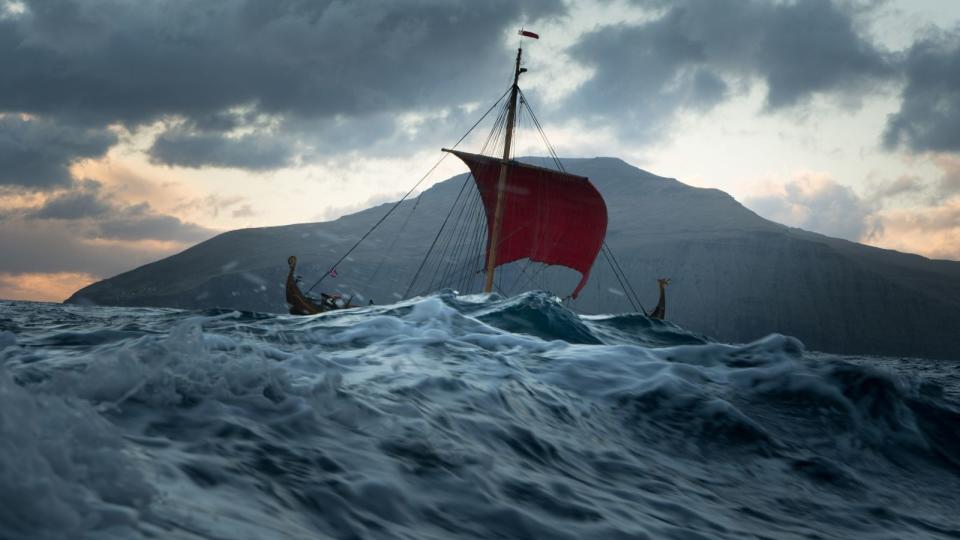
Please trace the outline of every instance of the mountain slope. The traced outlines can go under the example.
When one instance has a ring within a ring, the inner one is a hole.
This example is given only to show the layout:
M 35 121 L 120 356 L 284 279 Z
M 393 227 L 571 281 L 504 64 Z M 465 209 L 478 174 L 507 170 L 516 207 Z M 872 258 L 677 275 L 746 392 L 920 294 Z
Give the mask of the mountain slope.
M 748 341 L 773 332 L 795 335 L 813 349 L 836 352 L 960 358 L 960 264 L 875 248 L 783 226 L 761 218 L 720 190 L 693 188 L 672 179 L 658 177 L 613 158 L 564 159 L 567 170 L 590 177 L 607 202 L 610 219 L 607 240 L 648 309 L 656 301 L 656 277 L 670 277 L 667 317 L 682 326 L 727 341 Z M 284 311 L 283 292 L 287 255 L 298 254 L 307 287 L 385 213 L 389 205 L 382 205 L 329 222 L 239 230 L 225 233 L 176 255 L 86 287 L 73 295 L 67 302 L 192 308 L 219 307 L 266 311 Z M 338 269 L 340 275 L 323 283 L 347 294 L 359 293 L 384 303 L 401 297 L 464 180 L 460 175 L 426 190 L 417 201 L 408 201 Z M 575 308 L 588 314 L 630 309 L 608 265 L 599 260 Z M 413 205 L 418 207 L 401 235 L 396 231 Z

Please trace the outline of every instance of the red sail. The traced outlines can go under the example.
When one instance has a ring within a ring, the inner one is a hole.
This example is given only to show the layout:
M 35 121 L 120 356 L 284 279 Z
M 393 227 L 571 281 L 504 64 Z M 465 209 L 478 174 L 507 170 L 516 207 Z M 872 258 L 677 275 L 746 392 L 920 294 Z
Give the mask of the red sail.
M 560 265 L 579 271 L 583 276 L 571 295 L 575 299 L 588 280 L 590 270 L 604 240 L 607 224 L 607 211 L 603 198 L 587 178 L 511 161 L 508 166 L 508 174 L 504 193 L 500 238 L 496 253 L 496 266 L 525 258 L 552 265 Z M 450 151 L 468 165 L 475 180 L 485 208 L 487 220 L 487 253 L 489 254 L 497 195 L 497 190 L 502 160 L 486 156 L 457 151 Z

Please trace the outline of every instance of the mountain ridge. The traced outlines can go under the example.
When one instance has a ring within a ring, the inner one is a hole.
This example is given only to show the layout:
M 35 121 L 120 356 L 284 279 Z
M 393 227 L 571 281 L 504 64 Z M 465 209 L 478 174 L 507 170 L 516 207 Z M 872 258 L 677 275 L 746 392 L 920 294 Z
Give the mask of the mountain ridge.
M 960 327 L 955 321 L 960 313 L 960 262 L 928 259 L 922 256 L 877 248 L 775 223 L 752 212 L 720 189 L 690 187 L 676 179 L 657 176 L 615 158 L 563 158 L 568 171 L 590 177 L 607 202 L 609 219 L 607 240 L 647 307 L 656 299 L 655 278 L 671 276 L 666 316 L 683 327 L 727 341 L 747 342 L 772 332 L 797 336 L 810 348 L 829 352 L 960 358 Z M 257 311 L 284 311 L 283 292 L 287 255 L 297 254 L 310 284 L 394 203 L 386 203 L 330 221 L 228 231 L 172 256 L 90 285 L 76 292 L 67 302 L 118 305 L 166 306 L 193 309 L 216 307 Z M 451 205 L 465 175 L 459 175 L 436 184 L 397 208 L 398 217 L 419 206 L 404 235 L 411 238 L 393 237 L 393 228 L 371 235 L 368 251 L 359 250 L 340 270 L 340 277 L 324 282 L 345 294 L 359 293 L 380 302 L 394 301 L 405 289 L 410 275 L 437 231 L 441 214 Z M 628 303 L 615 292 L 613 273 L 599 259 L 575 308 L 585 313 L 628 311 Z M 372 280 L 366 270 L 381 267 L 386 253 L 390 255 L 390 275 Z

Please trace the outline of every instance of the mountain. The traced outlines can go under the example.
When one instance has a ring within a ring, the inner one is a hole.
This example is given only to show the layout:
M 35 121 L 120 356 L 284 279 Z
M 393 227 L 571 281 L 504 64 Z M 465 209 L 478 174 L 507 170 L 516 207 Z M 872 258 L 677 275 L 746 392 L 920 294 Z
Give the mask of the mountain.
M 656 302 L 656 277 L 670 277 L 666 317 L 680 326 L 729 342 L 746 342 L 773 332 L 797 336 L 811 349 L 837 353 L 960 358 L 960 262 L 932 260 L 920 256 L 875 248 L 792 228 L 763 219 L 720 190 L 690 187 L 676 180 L 655 176 L 614 158 L 564 159 L 568 171 L 590 177 L 607 201 L 609 217 L 607 241 L 647 308 Z M 78 290 L 67 302 L 130 306 L 162 306 L 195 309 L 214 307 L 283 313 L 287 256 L 298 254 L 305 285 L 310 285 L 389 209 L 383 205 L 327 222 L 238 230 L 225 233 L 172 256 Z M 399 207 L 393 216 L 338 268 L 338 277 L 326 280 L 322 286 L 388 303 L 401 298 L 464 181 L 463 174 L 438 184 Z M 630 308 L 609 266 L 598 258 L 589 283 L 573 308 L 585 313 L 626 311 Z

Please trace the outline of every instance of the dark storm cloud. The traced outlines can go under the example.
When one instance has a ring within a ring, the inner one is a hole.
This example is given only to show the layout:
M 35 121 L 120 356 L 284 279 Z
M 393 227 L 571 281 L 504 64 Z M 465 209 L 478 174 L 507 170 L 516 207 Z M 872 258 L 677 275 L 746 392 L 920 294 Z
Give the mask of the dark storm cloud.
M 0 84 L 0 110 L 22 111 L 102 125 L 111 122 L 134 124 L 173 114 L 191 118 L 207 129 L 226 129 L 233 119 L 220 113 L 241 105 L 271 114 L 323 117 L 440 106 L 477 99 L 502 81 L 490 74 L 504 72 L 501 41 L 504 31 L 524 20 L 563 12 L 560 0 L 475 2 L 467 0 L 440 2 L 425 0 L 357 2 L 289 0 L 214 0 L 200 4 L 173 0 L 134 2 L 115 0 L 29 0 L 24 14 L 0 20 L 0 64 L 5 68 Z
M 48 198 L 41 207 L 28 216 L 37 219 L 75 220 L 101 216 L 107 214 L 113 210 L 113 206 L 101 198 L 98 192 L 101 184 L 91 181 L 86 181 L 81 189 L 65 192 Z
M 476 121 L 476 110 L 467 115 L 463 108 L 453 107 L 438 117 L 435 110 L 425 116 L 427 122 L 421 126 L 412 125 L 404 119 L 404 115 L 393 112 L 373 113 L 363 117 L 343 117 L 324 119 L 285 118 L 280 128 L 262 127 L 257 131 L 238 136 L 201 128 L 199 122 L 173 128 L 161 134 L 148 151 L 151 161 L 158 164 L 199 168 L 208 166 L 257 170 L 271 170 L 352 152 L 361 149 L 367 154 L 382 157 L 405 157 L 426 147 L 440 147 L 449 142 L 451 133 L 461 133 Z M 264 122 L 251 120 L 253 126 L 263 126 Z M 495 99 L 487 95 L 487 99 L 491 104 Z
M 12 219 L 3 223 L 4 234 L 0 234 L 0 253 L 4 254 L 0 259 L 0 273 L 29 273 L 84 272 L 99 276 L 113 275 L 179 250 L 175 247 L 165 251 L 157 251 L 141 244 L 122 245 L 84 242 L 74 222 L 58 220 L 34 220 Z
M 634 129 L 650 134 L 680 108 L 709 109 L 731 93 L 730 84 L 748 84 L 751 79 L 761 79 L 767 87 L 766 104 L 769 111 L 802 104 L 815 94 L 843 94 L 869 89 L 871 84 L 888 79 L 894 72 L 886 54 L 858 33 L 855 13 L 829 0 L 808 0 L 793 2 L 772 2 L 757 0 L 655 0 L 637 2 L 645 7 L 661 9 L 663 15 L 642 24 L 601 27 L 586 36 L 568 51 L 575 59 L 596 69 L 595 76 L 583 85 L 572 99 L 581 109 L 620 117 Z
M 913 175 L 903 175 L 894 179 L 877 182 L 872 185 L 868 198 L 877 204 L 881 204 L 886 200 L 897 197 L 922 196 L 929 188 L 928 184 L 922 177 Z
M 214 235 L 214 231 L 194 224 L 184 222 L 175 216 L 156 214 L 145 203 L 126 208 L 109 218 L 98 221 L 93 234 L 99 238 L 118 240 L 151 240 L 172 241 L 192 243 L 207 239 Z
M 913 44 L 908 53 L 904 62 L 907 83 L 903 91 L 900 110 L 889 118 L 883 141 L 889 149 L 904 146 L 914 151 L 929 151 L 960 152 L 960 35 L 939 34 L 927 37 Z
M 183 243 L 192 243 L 209 238 L 218 232 L 151 210 L 148 204 L 129 205 L 118 203 L 102 192 L 102 187 L 98 182 L 86 180 L 77 183 L 69 190 L 51 195 L 41 207 L 8 209 L 0 215 L 3 233 L 0 237 L 0 274 L 79 272 L 100 276 L 109 276 L 152 261 L 180 250 Z M 141 240 L 157 240 L 171 243 L 166 245 L 144 244 Z M 104 242 L 100 240 L 115 240 L 121 242 Z
M 8 219 L 35 222 L 39 221 L 69 223 L 73 232 L 86 238 L 133 241 L 140 240 L 153 240 L 191 243 L 211 237 L 216 231 L 182 221 L 177 217 L 154 212 L 147 203 L 132 205 L 118 203 L 102 193 L 101 186 L 98 182 L 88 180 L 80 182 L 71 190 L 56 194 L 47 199 L 39 208 L 8 212 Z
M 268 170 L 281 168 L 293 165 L 296 154 L 296 142 L 274 135 L 249 134 L 237 137 L 227 137 L 218 133 L 187 133 L 174 130 L 162 134 L 155 140 L 149 151 L 151 161 L 155 163 L 196 168 L 207 166 L 237 168 L 252 170 Z
M 43 190 L 68 185 L 72 180 L 69 171 L 70 165 L 79 159 L 100 157 L 117 141 L 116 136 L 111 132 L 100 129 L 91 129 L 60 125 L 41 119 L 25 119 L 19 115 L 0 115 L 0 186 L 16 186 L 31 189 Z
M 514 1 L 424 0 L 353 2 L 326 0 L 213 0 L 200 4 L 175 0 L 133 2 L 118 0 L 27 0 L 24 13 L 0 18 L 0 110 L 35 114 L 56 122 L 101 127 L 114 122 L 130 127 L 173 116 L 187 119 L 187 129 L 165 133 L 149 152 L 155 162 L 192 167 L 217 166 L 262 170 L 288 166 L 295 160 L 294 151 L 284 147 L 291 137 L 318 140 L 308 132 L 289 133 L 287 140 L 272 143 L 270 135 L 224 136 L 248 125 L 259 115 L 271 116 L 281 128 L 289 121 L 351 120 L 412 110 L 432 110 L 488 97 L 510 67 L 504 62 L 502 39 L 504 32 L 525 21 L 563 14 L 561 0 Z M 68 181 L 63 168 L 53 165 L 44 170 L 28 169 L 32 184 L 62 185 Z M 344 145 L 339 139 L 317 141 L 323 151 Z M 22 161 L 37 164 L 24 155 Z

